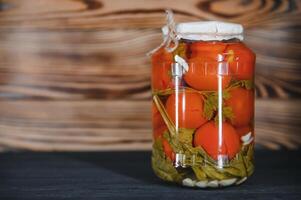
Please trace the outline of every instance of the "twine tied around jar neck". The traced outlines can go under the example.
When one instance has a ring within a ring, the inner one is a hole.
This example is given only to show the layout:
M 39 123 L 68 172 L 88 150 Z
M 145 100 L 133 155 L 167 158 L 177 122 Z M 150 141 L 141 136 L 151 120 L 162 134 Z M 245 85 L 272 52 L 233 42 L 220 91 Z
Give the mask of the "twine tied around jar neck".
M 173 13 L 171 10 L 166 10 L 166 25 L 162 28 L 163 38 L 163 42 L 156 48 L 148 53 L 147 55 L 150 56 L 161 48 L 164 47 L 165 50 L 170 53 L 174 51 L 178 46 L 181 39 L 192 41 L 225 41 L 234 39 L 241 41 L 243 40 L 243 27 L 241 24 L 237 24 L 228 22 L 214 21 L 205 21 L 189 22 L 176 24 L 174 20 Z
M 167 25 L 166 25 L 168 29 L 168 34 L 165 36 L 163 41 L 159 46 L 148 53 L 146 54 L 149 56 L 150 56 L 158 50 L 164 46 L 167 52 L 172 52 L 177 48 L 179 43 L 179 39 L 178 35 L 176 31 L 176 25 L 174 20 L 174 16 L 172 10 L 168 9 L 164 12 L 166 12 L 166 19 Z

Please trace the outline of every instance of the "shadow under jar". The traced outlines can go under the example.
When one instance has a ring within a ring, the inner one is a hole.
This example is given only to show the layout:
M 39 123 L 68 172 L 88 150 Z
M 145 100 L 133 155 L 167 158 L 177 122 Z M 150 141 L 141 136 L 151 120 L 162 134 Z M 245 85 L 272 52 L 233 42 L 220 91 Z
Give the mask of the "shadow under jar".
M 254 73 L 255 55 L 242 41 L 243 27 L 238 24 L 219 22 L 193 22 L 191 23 L 181 23 L 176 26 L 176 32 L 178 36 L 178 44 L 174 43 L 169 44 L 175 47 L 173 51 L 168 51 L 166 47 L 162 47 L 152 54 L 152 95 L 153 99 L 152 108 L 153 136 L 152 166 L 155 174 L 163 180 L 177 183 L 186 186 L 204 188 L 209 187 L 213 188 L 229 186 L 234 184 L 238 185 L 246 180 L 254 171 L 253 155 L 254 151 Z M 164 37 L 168 37 L 168 27 L 162 27 Z

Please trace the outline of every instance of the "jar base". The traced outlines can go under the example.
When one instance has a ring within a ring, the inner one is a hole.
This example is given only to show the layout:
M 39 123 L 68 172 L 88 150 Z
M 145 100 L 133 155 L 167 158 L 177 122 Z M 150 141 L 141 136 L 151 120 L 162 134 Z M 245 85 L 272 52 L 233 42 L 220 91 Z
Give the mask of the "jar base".
M 219 188 L 231 186 L 235 185 L 239 185 L 246 181 L 248 177 L 244 177 L 242 178 L 233 178 L 221 180 L 214 180 L 206 181 L 208 180 L 200 181 L 196 181 L 189 178 L 187 178 L 183 179 L 182 184 L 182 186 L 186 187 L 203 188 Z
M 181 175 L 177 173 L 171 173 L 163 170 L 159 167 L 157 166 L 153 166 L 158 162 L 154 162 L 154 160 L 152 160 L 152 167 L 154 172 L 157 177 L 166 182 L 173 183 L 186 187 L 206 189 L 211 188 L 220 188 L 232 186 L 237 185 L 239 185 L 245 182 L 254 172 L 254 167 L 250 168 L 252 169 L 248 171 L 246 173 L 247 176 L 239 177 L 235 176 L 226 178 L 227 179 L 211 179 L 197 180 L 196 177 L 190 176 Z
M 232 178 L 221 180 L 202 180 L 204 181 L 193 180 L 190 178 L 184 178 L 181 183 L 181 181 L 166 180 L 166 179 L 160 176 L 160 174 L 156 173 L 155 173 L 157 177 L 166 182 L 172 183 L 176 183 L 185 187 L 198 188 L 202 189 L 215 188 L 222 188 L 236 185 L 240 185 L 247 181 L 248 178 L 252 175 L 238 178 Z
M 177 180 L 167 179 L 160 174 L 162 173 L 156 173 L 156 170 L 155 172 L 156 176 L 162 180 L 166 182 L 172 183 L 176 183 L 185 187 L 198 188 L 202 189 L 215 188 L 222 188 L 236 185 L 240 185 L 242 184 L 253 174 L 254 170 L 248 174 L 248 176 L 236 178 L 236 177 L 231 178 L 227 179 L 219 180 L 204 180 L 200 181 L 198 180 L 194 180 L 190 178 L 185 178 L 182 180 Z

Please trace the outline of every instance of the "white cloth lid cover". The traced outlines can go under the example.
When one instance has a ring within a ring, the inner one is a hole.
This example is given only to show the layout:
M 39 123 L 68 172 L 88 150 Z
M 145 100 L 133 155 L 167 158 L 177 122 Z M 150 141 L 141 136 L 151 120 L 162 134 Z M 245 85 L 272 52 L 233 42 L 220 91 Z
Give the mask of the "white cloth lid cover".
M 237 38 L 235 39 L 243 40 L 243 26 L 240 24 L 230 23 L 226 22 L 212 21 L 207 21 L 201 22 L 203 21 L 199 22 L 196 22 L 180 23 L 176 25 L 176 30 L 175 30 L 177 33 L 178 39 L 182 39 L 208 41 L 216 40 L 219 41 L 232 39 Z M 164 37 L 168 34 L 168 30 L 167 26 L 163 26 L 165 27 L 162 27 L 162 32 L 164 36 Z

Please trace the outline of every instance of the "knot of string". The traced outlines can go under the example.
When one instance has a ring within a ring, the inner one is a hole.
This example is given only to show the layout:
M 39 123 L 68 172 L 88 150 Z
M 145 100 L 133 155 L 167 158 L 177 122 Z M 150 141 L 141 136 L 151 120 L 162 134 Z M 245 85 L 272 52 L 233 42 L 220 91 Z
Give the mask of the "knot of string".
M 168 52 L 170 52 L 174 51 L 177 47 L 179 42 L 178 42 L 176 29 L 176 25 L 174 20 L 173 13 L 171 10 L 166 10 L 166 17 L 168 32 L 166 37 L 166 41 L 165 48 Z
M 173 52 L 177 47 L 179 43 L 178 35 L 176 31 L 176 25 L 174 20 L 174 16 L 172 10 L 168 10 L 170 9 L 166 10 L 166 20 L 167 24 L 166 26 L 168 31 L 166 36 L 165 36 L 163 41 L 159 46 L 148 53 L 147 55 L 150 56 L 158 50 L 164 46 L 165 50 L 169 52 Z

